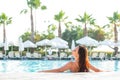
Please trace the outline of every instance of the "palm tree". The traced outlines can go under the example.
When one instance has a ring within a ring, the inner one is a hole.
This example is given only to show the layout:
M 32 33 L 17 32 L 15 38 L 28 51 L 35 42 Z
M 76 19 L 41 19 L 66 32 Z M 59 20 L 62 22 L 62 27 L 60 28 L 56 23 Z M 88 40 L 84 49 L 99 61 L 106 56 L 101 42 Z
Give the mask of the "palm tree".
M 74 19 L 79 22 L 82 22 L 84 25 L 84 36 L 87 36 L 88 35 L 87 28 L 87 24 L 94 25 L 95 23 L 95 19 L 92 18 L 91 15 L 89 15 L 85 12 L 83 17 L 79 15 L 79 18 Z
M 5 16 L 7 15 L 4 13 L 3 12 L 0 16 L 0 24 L 4 25 L 3 26 L 3 43 L 5 43 L 6 35 L 6 27 L 5 29 L 6 25 L 11 24 L 12 20 L 12 17 Z
M 41 4 L 40 0 L 27 0 L 27 6 L 28 6 L 30 10 L 30 14 L 31 26 L 31 41 L 34 42 L 34 24 L 33 13 L 33 9 L 38 9 L 40 6 L 42 10 L 45 10 L 46 8 L 46 6 L 42 5 Z M 23 13 L 23 12 L 26 13 L 27 11 L 27 9 L 25 9 L 20 12 Z
M 117 43 L 118 41 L 118 35 L 117 26 L 119 26 L 120 22 L 120 14 L 118 12 L 114 12 L 112 17 L 107 17 L 111 24 L 113 24 L 114 32 L 114 42 Z M 115 52 L 114 54 L 115 56 L 118 52 L 118 47 L 114 47 Z
M 101 41 L 105 39 L 105 36 L 108 34 L 105 34 L 104 27 L 97 25 L 93 26 L 95 27 L 94 31 L 91 27 L 88 31 L 89 32 L 89 36 L 97 40 L 97 41 Z
M 63 17 L 65 16 L 65 12 L 64 12 L 61 10 L 58 14 L 54 15 L 54 19 L 57 21 L 59 25 L 58 30 L 58 37 L 62 37 L 61 31 L 62 33 L 61 28 L 61 22 L 64 22 L 68 17 L 69 16 Z

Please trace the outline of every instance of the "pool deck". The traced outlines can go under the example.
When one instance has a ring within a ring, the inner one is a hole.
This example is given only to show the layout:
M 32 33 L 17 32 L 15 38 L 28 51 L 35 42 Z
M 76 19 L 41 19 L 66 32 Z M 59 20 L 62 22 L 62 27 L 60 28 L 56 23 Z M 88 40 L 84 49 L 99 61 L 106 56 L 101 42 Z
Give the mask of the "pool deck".
M 38 72 L 34 73 L 36 72 L 31 73 L 27 73 L 23 72 L 25 73 L 20 72 L 22 73 L 17 72 L 19 73 L 16 73 L 12 72 L 14 73 L 10 72 L 10 73 L 8 72 L 6 73 L 0 73 L 0 80 L 120 80 L 120 72 L 99 72 L 95 73 L 97 72 L 85 73 L 36 73 Z

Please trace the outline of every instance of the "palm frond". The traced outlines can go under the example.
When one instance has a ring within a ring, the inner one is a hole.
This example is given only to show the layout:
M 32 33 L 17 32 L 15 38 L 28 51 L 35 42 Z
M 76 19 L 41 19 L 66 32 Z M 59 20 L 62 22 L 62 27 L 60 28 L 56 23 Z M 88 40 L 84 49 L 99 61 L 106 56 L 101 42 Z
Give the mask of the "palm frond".
M 29 11 L 26 9 L 24 9 L 20 11 L 20 14 L 24 13 L 25 14 Z
M 46 10 L 48 8 L 44 5 L 42 6 L 41 7 L 42 10 Z

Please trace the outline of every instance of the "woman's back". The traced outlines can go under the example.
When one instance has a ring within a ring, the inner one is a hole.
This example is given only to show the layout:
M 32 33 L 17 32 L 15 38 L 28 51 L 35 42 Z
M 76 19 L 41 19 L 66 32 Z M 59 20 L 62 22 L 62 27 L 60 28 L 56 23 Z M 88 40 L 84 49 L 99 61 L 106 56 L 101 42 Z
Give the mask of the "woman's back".
M 86 47 L 82 46 L 79 46 L 77 47 L 73 50 L 72 51 L 72 55 L 73 55 L 75 60 L 73 61 L 75 62 L 69 62 L 63 66 L 57 69 L 49 70 L 43 71 L 46 72 L 62 72 L 70 70 L 70 72 L 89 72 L 90 69 L 96 72 L 102 71 L 98 69 L 91 65 L 88 58 L 88 51 Z
M 73 72 L 78 72 L 79 71 L 79 67 L 78 63 L 74 62 L 70 62 L 71 66 L 70 71 Z

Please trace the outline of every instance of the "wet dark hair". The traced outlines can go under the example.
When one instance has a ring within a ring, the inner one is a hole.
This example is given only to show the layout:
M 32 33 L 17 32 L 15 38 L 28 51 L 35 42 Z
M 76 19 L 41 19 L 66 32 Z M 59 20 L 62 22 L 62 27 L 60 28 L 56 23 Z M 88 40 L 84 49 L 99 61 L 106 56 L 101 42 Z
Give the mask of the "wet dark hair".
M 79 64 L 78 62 L 79 66 L 79 71 L 77 72 L 89 72 L 89 64 L 88 55 L 88 51 L 86 47 L 84 46 L 77 46 L 79 47 L 78 51 L 79 57 Z

